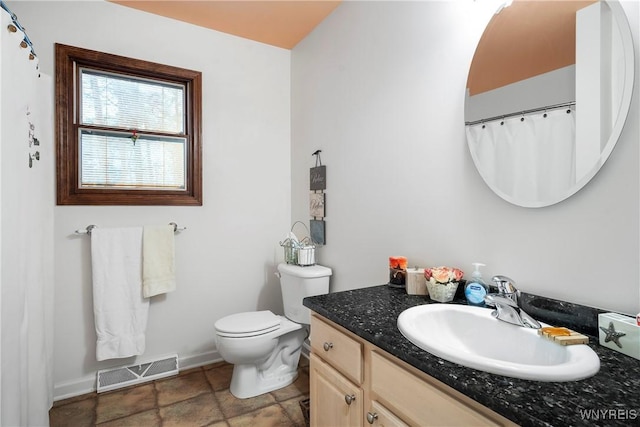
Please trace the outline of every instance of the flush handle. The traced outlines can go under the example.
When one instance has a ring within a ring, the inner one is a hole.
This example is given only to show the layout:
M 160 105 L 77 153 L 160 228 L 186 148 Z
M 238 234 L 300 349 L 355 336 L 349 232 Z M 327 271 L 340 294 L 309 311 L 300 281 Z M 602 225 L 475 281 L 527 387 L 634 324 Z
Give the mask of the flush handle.
M 333 348 L 333 343 L 329 342 L 325 342 L 323 345 L 324 350 L 328 352 L 329 350 Z
M 356 396 L 352 394 L 353 395 L 348 395 L 348 394 L 344 396 L 345 400 L 345 403 L 346 401 L 347 405 L 351 405 L 352 403 L 356 398 Z
M 376 413 L 368 412 L 367 415 L 367 421 L 369 424 L 373 424 L 378 418 L 378 414 Z

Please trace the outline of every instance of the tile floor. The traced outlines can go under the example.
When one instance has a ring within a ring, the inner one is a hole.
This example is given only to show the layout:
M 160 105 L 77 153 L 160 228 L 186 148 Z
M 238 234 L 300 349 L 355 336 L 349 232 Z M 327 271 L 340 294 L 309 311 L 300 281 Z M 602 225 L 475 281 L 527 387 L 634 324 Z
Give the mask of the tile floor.
M 237 399 L 229 392 L 229 387 L 233 366 L 223 362 L 185 371 L 176 376 L 100 394 L 92 393 L 56 402 L 49 414 L 51 427 L 74 427 L 91 426 L 110 427 L 197 426 L 230 427 L 280 426 L 305 427 L 305 421 L 299 402 L 307 398 L 309 393 L 308 359 L 300 357 L 299 378 L 292 384 L 282 389 L 253 398 Z

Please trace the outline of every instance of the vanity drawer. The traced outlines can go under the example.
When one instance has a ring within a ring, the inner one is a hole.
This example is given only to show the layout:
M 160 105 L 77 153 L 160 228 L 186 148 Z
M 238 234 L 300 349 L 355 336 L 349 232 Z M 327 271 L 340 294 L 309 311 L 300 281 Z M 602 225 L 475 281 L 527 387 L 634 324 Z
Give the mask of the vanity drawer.
M 344 375 L 356 384 L 362 384 L 363 364 L 363 353 L 362 344 L 341 331 L 312 315 L 311 320 L 311 347 L 316 354 L 340 371 Z
M 371 410 L 366 415 L 367 422 L 372 425 L 376 427 L 378 426 L 383 427 L 410 427 L 390 411 L 377 401 L 371 401 Z
M 374 350 L 371 356 L 371 383 L 372 399 L 378 400 L 397 414 L 401 414 L 405 421 L 412 425 L 429 426 L 490 426 L 513 425 L 509 422 L 503 423 L 500 416 L 485 408 L 476 402 L 436 380 L 428 381 L 422 379 L 396 364 Z

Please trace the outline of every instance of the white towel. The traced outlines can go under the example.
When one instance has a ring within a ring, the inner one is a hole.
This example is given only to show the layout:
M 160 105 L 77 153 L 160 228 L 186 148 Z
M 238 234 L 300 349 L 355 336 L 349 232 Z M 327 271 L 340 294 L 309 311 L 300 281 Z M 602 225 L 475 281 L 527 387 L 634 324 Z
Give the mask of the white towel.
M 149 300 L 142 297 L 141 270 L 142 248 L 142 227 L 132 228 L 94 228 L 91 233 L 91 243 L 94 311 L 97 336 L 96 356 L 98 361 L 114 358 L 120 358 L 143 354 L 145 348 L 145 334 L 149 304 Z
M 176 287 L 175 274 L 174 245 L 174 229 L 172 225 L 164 226 L 145 226 L 143 234 L 143 296 L 147 298 L 157 295 L 174 291 Z

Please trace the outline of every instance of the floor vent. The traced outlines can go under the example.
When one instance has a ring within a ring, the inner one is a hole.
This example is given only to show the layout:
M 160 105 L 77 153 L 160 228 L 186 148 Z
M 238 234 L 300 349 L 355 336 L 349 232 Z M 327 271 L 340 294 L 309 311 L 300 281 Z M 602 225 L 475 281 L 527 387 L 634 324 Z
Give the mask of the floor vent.
M 130 366 L 97 371 L 97 392 L 100 393 L 124 387 L 178 374 L 178 359 L 177 354 L 153 361 Z

